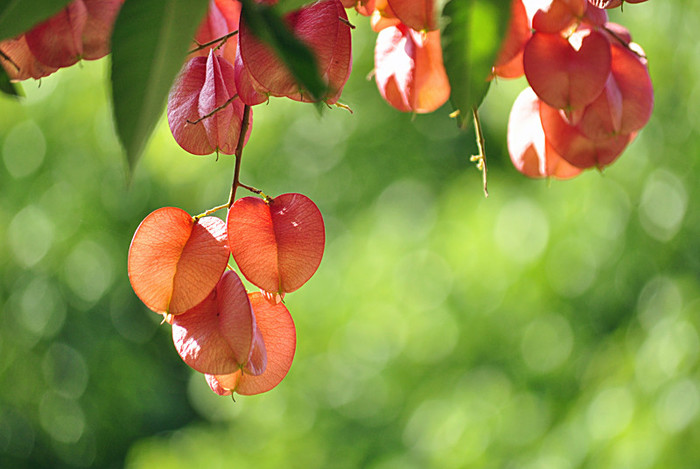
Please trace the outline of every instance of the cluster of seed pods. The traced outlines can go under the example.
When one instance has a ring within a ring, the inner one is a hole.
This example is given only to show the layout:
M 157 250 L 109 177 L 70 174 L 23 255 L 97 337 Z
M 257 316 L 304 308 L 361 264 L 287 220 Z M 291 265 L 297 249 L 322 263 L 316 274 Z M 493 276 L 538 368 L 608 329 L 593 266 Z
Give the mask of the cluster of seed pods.
M 309 280 L 320 264 L 325 244 L 325 231 L 321 213 L 311 200 L 300 194 L 284 194 L 274 198 L 245 197 L 237 200 L 229 209 L 226 223 L 215 216 L 193 217 L 181 209 L 172 207 L 161 208 L 148 215 L 137 228 L 129 250 L 128 265 L 129 279 L 135 292 L 148 308 L 164 316 L 164 320 L 171 324 L 174 347 L 187 365 L 204 374 L 213 391 L 221 395 L 236 393 L 247 395 L 262 393 L 274 388 L 286 375 L 292 363 L 296 346 L 296 334 L 293 320 L 282 300 L 285 294 L 296 290 Z M 227 266 L 231 255 L 241 274 L 261 291 L 248 293 L 236 272 Z
M 155 211 L 142 222 L 134 236 L 129 253 L 129 276 L 135 292 L 149 308 L 163 315 L 172 326 L 173 341 L 180 356 L 192 368 L 204 374 L 211 389 L 219 395 L 263 393 L 273 388 L 286 376 L 294 357 L 296 338 L 294 323 L 282 300 L 285 294 L 296 290 L 312 276 L 321 261 L 325 240 L 324 226 L 320 212 L 311 200 L 300 194 L 286 194 L 273 198 L 246 197 L 236 200 L 229 210 L 226 224 L 214 217 L 194 218 L 180 209 L 166 208 Z M 293 34 L 310 48 L 327 89 L 324 96 L 312 98 L 297 82 L 292 74 L 271 48 L 254 35 L 246 23 L 241 4 L 234 0 L 211 0 L 208 11 L 195 36 L 195 45 L 169 93 L 167 115 L 172 134 L 181 147 L 192 154 L 203 155 L 213 153 L 236 154 L 237 159 L 252 130 L 252 106 L 266 102 L 272 97 L 284 97 L 298 101 L 322 100 L 329 104 L 336 103 L 351 71 L 351 29 L 341 0 L 322 0 L 286 14 L 283 19 Z M 240 273 L 261 291 L 247 293 L 238 275 L 227 266 L 231 253 Z
M 622 26 L 608 22 L 607 12 L 598 6 L 613 8 L 621 3 L 579 0 L 512 0 L 509 30 L 493 69 L 495 77 L 516 78 L 524 74 L 530 86 L 519 95 L 511 110 L 508 126 L 508 147 L 512 162 L 519 171 L 530 177 L 553 177 L 563 179 L 574 177 L 587 168 L 602 168 L 612 163 L 623 151 L 649 119 L 653 108 L 653 89 L 644 53 L 638 45 L 632 42 L 629 31 Z
M 329 104 L 336 103 L 351 71 L 351 44 L 350 28 L 341 0 L 322 0 L 285 15 L 284 20 L 295 36 L 307 45 L 316 58 L 318 70 L 326 85 L 326 95 L 314 99 L 297 83 L 292 74 L 271 48 L 253 34 L 241 15 L 241 4 L 234 0 L 211 0 L 208 12 L 195 37 L 196 44 L 211 44 L 206 47 L 198 47 L 184 65 L 171 90 L 168 101 L 168 120 L 173 136 L 180 146 L 190 153 L 200 155 L 214 153 L 233 154 L 240 135 L 245 107 L 267 102 L 270 97 L 285 97 L 298 101 L 322 100 Z
M 17 37 L 0 42 L 0 62 L 12 80 L 36 79 L 47 76 L 61 68 L 70 66 L 81 60 L 96 60 L 110 53 L 110 38 L 114 22 L 124 0 L 74 0 L 58 13 Z
M 428 113 L 435 111 L 447 101 L 450 95 L 450 85 L 443 63 L 442 50 L 438 20 L 439 14 L 435 0 L 344 0 L 344 5 L 348 8 L 353 7 L 362 15 L 369 16 L 372 29 L 378 33 L 376 40 L 374 58 L 374 77 L 381 96 L 393 107 L 403 112 Z
M 212 390 L 219 395 L 263 393 L 275 387 L 288 373 L 296 349 L 296 332 L 292 318 L 282 301 L 285 294 L 301 287 L 318 270 L 326 240 L 323 219 L 314 202 L 299 193 L 274 197 L 245 197 L 228 203 L 227 221 L 205 215 L 193 217 L 181 209 L 166 206 L 148 215 L 136 230 L 129 250 L 128 269 L 132 288 L 145 305 L 171 323 L 174 346 L 187 365 L 204 374 Z M 320 0 L 285 15 L 283 19 L 293 34 L 309 47 L 326 87 L 324 96 L 310 96 L 270 46 L 252 33 L 238 0 L 210 0 L 209 9 L 195 36 L 194 44 L 168 96 L 167 118 L 173 137 L 183 149 L 195 155 L 218 153 L 239 155 L 252 130 L 252 106 L 267 102 L 270 97 L 285 97 L 296 101 L 337 103 L 352 66 L 350 26 L 344 9 L 351 8 L 370 18 L 371 26 L 377 33 L 374 76 L 382 98 L 403 112 L 428 113 L 444 105 L 451 93 L 443 62 L 436 0 Z M 493 79 L 525 76 L 530 86 L 515 100 L 508 123 L 508 149 L 515 167 L 526 176 L 571 178 L 587 168 L 602 168 L 613 162 L 648 121 L 653 107 L 653 91 L 644 54 L 624 27 L 609 22 L 605 9 L 621 6 L 622 0 L 512 0 L 510 23 L 493 68 Z M 124 0 L 75 0 L 55 15 L 19 37 L 0 42 L 0 62 L 12 80 L 39 78 L 83 59 L 96 59 L 108 54 L 111 29 Z M 240 273 L 261 291 L 249 293 L 229 263 L 231 255 Z M 233 188 L 240 187 L 237 168 Z

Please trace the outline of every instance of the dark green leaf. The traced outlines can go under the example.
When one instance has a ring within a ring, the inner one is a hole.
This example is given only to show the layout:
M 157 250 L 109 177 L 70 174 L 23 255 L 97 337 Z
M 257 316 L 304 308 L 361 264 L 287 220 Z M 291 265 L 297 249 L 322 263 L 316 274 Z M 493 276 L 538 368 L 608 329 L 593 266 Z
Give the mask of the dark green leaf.
M 480 105 L 488 90 L 490 83 L 488 79 L 502 40 L 505 34 L 510 12 L 510 0 L 447 0 L 442 12 L 444 24 L 442 35 L 443 55 L 445 67 L 451 86 L 451 95 L 450 100 L 455 111 L 459 111 L 457 118 L 459 126 L 463 128 L 470 122 L 472 110 Z
M 271 46 L 276 53 L 288 68 L 298 83 L 315 99 L 320 99 L 325 93 L 327 87 L 319 73 L 315 58 L 309 48 L 293 34 L 275 9 L 265 4 L 258 4 L 251 0 L 242 0 L 242 19 L 257 37 Z
M 5 69 L 0 66 L 0 92 L 1 92 L 16 98 L 23 95 L 20 88 L 18 84 L 12 83 Z
M 206 12 L 208 0 L 134 0 L 125 2 L 117 19 L 112 38 L 112 58 L 111 75 L 113 106 L 118 136 L 126 152 L 129 168 L 134 167 L 164 109 L 170 88 L 186 58 L 186 54 L 199 24 Z
M 14 37 L 29 30 L 36 24 L 54 15 L 70 2 L 70 0 L 0 0 L 0 39 L 4 39 Z

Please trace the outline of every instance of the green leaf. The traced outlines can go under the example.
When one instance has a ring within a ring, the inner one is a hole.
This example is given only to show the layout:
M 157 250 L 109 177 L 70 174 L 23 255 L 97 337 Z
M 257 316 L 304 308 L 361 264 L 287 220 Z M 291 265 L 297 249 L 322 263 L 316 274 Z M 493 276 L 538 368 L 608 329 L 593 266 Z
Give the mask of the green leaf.
M 0 40 L 17 36 L 29 30 L 38 23 L 52 16 L 61 10 L 71 0 L 0 0 Z
M 254 34 L 260 39 L 270 45 L 277 55 L 284 63 L 297 81 L 310 95 L 313 99 L 317 100 L 324 96 L 327 86 L 319 74 L 315 57 L 308 47 L 292 33 L 276 9 L 265 4 L 259 4 L 251 0 L 242 0 L 242 19 Z
M 0 92 L 4 93 L 15 98 L 17 98 L 23 95 L 22 91 L 19 85 L 11 82 L 9 76 L 4 68 L 0 67 Z
M 442 33 L 443 58 L 451 89 L 450 100 L 454 110 L 459 112 L 457 116 L 458 125 L 463 129 L 470 121 L 472 110 L 478 108 L 487 93 L 490 83 L 488 79 L 502 40 L 505 34 L 510 13 L 510 0 L 447 0 L 442 11 L 443 28 Z
M 167 97 L 172 84 L 178 72 L 185 61 L 188 48 L 191 44 L 197 28 L 207 10 L 208 0 L 130 0 L 125 2 L 117 19 L 112 37 L 111 81 L 113 106 L 118 136 L 126 152 L 129 168 L 133 169 L 165 107 Z
M 273 6 L 279 14 L 283 14 L 291 11 L 296 10 L 306 5 L 308 5 L 314 2 L 314 0 L 280 0 Z

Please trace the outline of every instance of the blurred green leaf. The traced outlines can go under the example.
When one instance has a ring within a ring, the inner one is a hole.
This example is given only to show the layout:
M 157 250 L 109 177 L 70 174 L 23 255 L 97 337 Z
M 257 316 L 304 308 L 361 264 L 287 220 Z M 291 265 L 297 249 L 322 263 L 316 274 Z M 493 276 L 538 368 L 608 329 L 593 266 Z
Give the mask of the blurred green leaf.
M 34 25 L 43 20 L 49 18 L 71 1 L 69 0 L 0 0 L 0 39 L 4 39 L 14 37 L 31 29 Z
M 313 0 L 281 0 L 276 4 L 274 5 L 275 9 L 281 14 L 283 14 L 300 8 L 306 5 L 313 3 Z
M 288 68 L 298 83 L 316 100 L 324 95 L 327 87 L 320 75 L 319 75 L 315 57 L 308 47 L 292 33 L 276 9 L 264 4 L 258 4 L 250 0 L 242 0 L 242 19 L 257 37 L 272 47 L 275 52 Z
M 0 92 L 4 93 L 15 98 L 23 95 L 19 86 L 19 85 L 11 82 L 6 70 L 0 67 Z
M 112 56 L 111 73 L 112 95 L 117 132 L 125 150 L 129 167 L 134 167 L 163 111 L 170 88 L 185 59 L 187 50 L 199 24 L 206 12 L 208 0 L 140 0 L 125 2 L 115 24 L 112 40 Z
M 510 0 L 448 0 L 445 4 L 442 14 L 444 25 L 442 33 L 443 56 L 446 70 L 452 90 L 450 100 L 455 111 L 459 110 L 458 125 L 463 128 L 467 125 L 472 108 L 477 108 L 484 99 L 490 84 L 487 80 L 506 30 L 510 9 Z

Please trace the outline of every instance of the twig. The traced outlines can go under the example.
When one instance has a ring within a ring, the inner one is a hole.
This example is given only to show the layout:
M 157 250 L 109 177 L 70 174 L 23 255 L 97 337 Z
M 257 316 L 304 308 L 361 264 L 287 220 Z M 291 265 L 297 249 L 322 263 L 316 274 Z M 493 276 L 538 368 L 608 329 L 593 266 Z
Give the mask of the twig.
M 238 34 L 238 29 L 225 35 L 221 37 L 205 43 L 201 44 L 187 52 L 190 54 L 197 52 L 213 45 L 219 42 L 223 45 L 229 38 L 234 36 L 234 35 Z
M 237 188 L 241 185 L 240 180 L 240 173 L 242 154 L 244 144 L 249 125 L 250 117 L 250 106 L 246 104 L 244 107 L 244 111 L 241 126 L 238 142 L 234 153 L 235 159 L 234 175 L 228 204 L 229 209 L 233 205 Z
M 351 29 L 355 29 L 356 27 L 352 24 L 347 19 L 340 17 L 338 18 L 341 23 L 345 24 L 351 28 Z
M 216 113 L 222 110 L 234 101 L 238 96 L 239 95 L 235 94 L 223 104 L 204 116 L 203 116 L 198 119 L 194 121 L 190 121 L 189 119 L 186 121 L 188 124 L 195 125 L 204 120 L 212 116 Z
M 482 172 L 483 185 L 483 189 L 485 197 L 489 196 L 487 188 L 487 167 L 485 149 L 485 141 L 483 135 L 479 117 L 477 108 L 475 106 L 472 110 L 474 120 L 474 124 L 476 136 L 476 141 L 479 153 L 480 154 L 471 156 L 470 161 L 476 162 L 476 168 Z
M 251 192 L 261 196 L 266 202 L 268 202 L 273 199 L 267 195 L 261 190 L 251 186 L 244 184 L 239 181 L 238 186 Z
M 204 212 L 193 217 L 195 220 L 199 220 L 201 218 L 208 216 L 217 211 L 226 208 L 228 208 L 228 203 L 215 207 L 214 207 Z
M 612 30 L 605 26 L 603 26 L 603 29 L 626 48 L 640 58 L 646 60 L 647 58 L 645 55 L 641 54 L 637 51 L 630 47 L 630 43 L 627 42 L 616 33 Z
M 14 66 L 18 73 L 19 71 L 20 73 L 20 67 L 6 54 L 1 50 L 0 51 L 0 57 L 5 60 L 9 62 Z

